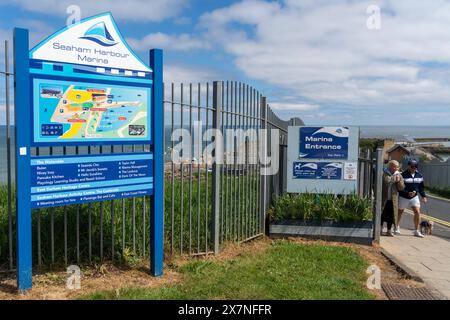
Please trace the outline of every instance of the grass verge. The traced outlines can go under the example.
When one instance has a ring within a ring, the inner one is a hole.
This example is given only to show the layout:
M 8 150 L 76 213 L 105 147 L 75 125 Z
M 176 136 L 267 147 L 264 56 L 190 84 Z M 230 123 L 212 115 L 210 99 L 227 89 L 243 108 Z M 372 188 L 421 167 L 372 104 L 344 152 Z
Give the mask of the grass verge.
M 431 193 L 441 197 L 443 197 L 447 199 L 450 199 L 450 187 L 448 188 L 438 188 L 428 187 L 425 189 Z
M 240 300 L 257 299 L 316 299 L 359 300 L 376 299 L 364 285 L 368 276 L 364 273 L 369 263 L 352 249 L 347 247 L 302 244 L 285 241 L 275 241 L 268 249 L 262 252 L 248 252 L 227 261 L 195 260 L 174 268 L 182 275 L 182 281 L 174 285 L 164 285 L 158 288 L 129 288 L 112 291 L 100 291 L 81 297 L 81 299 L 182 299 L 236 299 Z

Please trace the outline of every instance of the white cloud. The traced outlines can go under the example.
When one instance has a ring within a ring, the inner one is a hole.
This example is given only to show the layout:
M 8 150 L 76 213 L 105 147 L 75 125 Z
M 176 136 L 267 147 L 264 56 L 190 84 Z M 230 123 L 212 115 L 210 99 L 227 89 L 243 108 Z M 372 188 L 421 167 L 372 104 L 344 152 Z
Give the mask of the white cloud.
M 221 79 L 216 71 L 199 66 L 189 65 L 171 64 L 165 66 L 164 71 L 164 83 L 189 83 L 193 82 L 198 83 L 204 83 L 213 81 Z
M 209 48 L 209 44 L 203 40 L 195 38 L 188 34 L 172 35 L 161 33 L 151 33 L 140 39 L 129 38 L 127 41 L 130 45 L 137 50 L 145 50 L 149 48 L 159 48 L 164 49 L 179 50 L 184 51 L 198 49 L 204 49 Z
M 270 106 L 273 110 L 288 111 L 294 111 L 298 112 L 307 111 L 312 111 L 317 110 L 321 107 L 319 105 L 300 103 L 288 103 L 276 102 L 272 102 L 271 101 Z
M 13 34 L 12 30 L 0 29 L 0 70 L 4 71 L 5 68 L 4 63 L 5 59 L 4 55 L 5 49 L 5 41 L 8 41 L 8 51 L 10 63 L 10 68 L 12 71 L 13 65 L 13 58 L 12 60 L 13 52 Z
M 419 0 L 381 0 L 376 2 L 381 6 L 382 29 L 377 31 L 368 30 L 366 26 L 367 15 L 366 10 L 374 1 L 353 1 L 349 0 L 329 1 L 289 0 L 274 2 L 255 0 L 245 0 L 203 15 L 200 23 L 208 38 L 220 45 L 233 57 L 235 65 L 249 77 L 289 90 L 293 95 L 317 104 L 327 103 L 361 105 L 376 105 L 389 104 L 448 105 L 450 94 L 448 87 L 450 80 L 450 35 L 448 31 L 450 22 L 450 2 L 442 0 L 427 2 Z
M 32 47 L 42 41 L 50 35 L 54 33 L 55 31 L 54 27 L 50 26 L 45 22 L 40 20 L 28 19 L 18 19 L 14 21 L 16 25 L 22 28 L 26 28 L 29 30 L 29 34 L 30 46 Z M 12 35 L 12 30 L 11 33 Z
M 71 5 L 78 5 L 81 9 L 81 13 L 82 17 L 86 17 L 103 12 L 110 11 L 113 13 L 114 17 L 120 20 L 141 21 L 161 21 L 165 19 L 177 16 L 188 4 L 188 0 L 104 0 L 100 1 L 86 0 L 11 0 L 10 2 L 17 5 L 26 10 L 57 16 L 69 17 L 65 10 Z

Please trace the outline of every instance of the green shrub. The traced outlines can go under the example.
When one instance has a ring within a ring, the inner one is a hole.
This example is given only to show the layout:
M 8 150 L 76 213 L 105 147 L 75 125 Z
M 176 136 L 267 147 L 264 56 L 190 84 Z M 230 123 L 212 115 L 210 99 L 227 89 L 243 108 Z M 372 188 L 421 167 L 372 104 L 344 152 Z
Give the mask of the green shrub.
M 426 189 L 430 192 L 439 196 L 441 196 L 450 199 L 450 187 L 446 188 L 441 188 L 427 187 Z
M 307 221 L 310 220 L 321 220 L 348 221 L 363 221 L 372 219 L 372 201 L 368 198 L 359 196 L 355 194 L 344 196 L 337 196 L 333 194 L 319 194 L 304 193 L 300 194 L 288 194 L 275 198 L 273 204 L 268 211 L 269 217 L 271 221 L 278 221 L 286 219 L 301 220 Z

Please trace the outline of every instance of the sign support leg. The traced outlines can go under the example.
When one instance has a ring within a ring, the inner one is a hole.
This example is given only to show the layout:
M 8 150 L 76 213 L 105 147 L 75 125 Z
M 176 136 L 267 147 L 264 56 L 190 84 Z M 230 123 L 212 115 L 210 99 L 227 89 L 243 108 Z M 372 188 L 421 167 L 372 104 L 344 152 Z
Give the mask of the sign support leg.
M 31 289 L 32 285 L 32 217 L 30 189 L 30 134 L 31 123 L 29 106 L 30 102 L 29 61 L 29 41 L 28 30 L 16 28 L 14 31 L 14 61 L 15 83 L 15 111 L 16 159 L 16 217 L 17 239 L 17 286 L 20 291 L 25 291 Z
M 162 50 L 156 49 L 150 50 L 150 66 L 153 71 L 153 93 L 152 97 L 153 103 L 152 124 L 153 122 L 152 133 L 154 164 L 154 194 L 151 198 L 151 211 L 150 250 L 150 267 L 152 276 L 161 276 L 163 273 L 163 253 L 164 248 L 163 244 L 164 230 L 164 119 L 163 96 L 163 57 Z

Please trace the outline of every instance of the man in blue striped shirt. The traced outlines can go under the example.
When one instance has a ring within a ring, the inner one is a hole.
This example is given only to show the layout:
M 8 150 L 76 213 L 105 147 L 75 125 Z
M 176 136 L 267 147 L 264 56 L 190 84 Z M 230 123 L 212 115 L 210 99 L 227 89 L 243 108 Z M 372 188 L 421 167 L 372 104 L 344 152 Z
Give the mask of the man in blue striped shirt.
M 396 234 L 400 234 L 400 230 L 399 226 L 402 214 L 406 208 L 411 208 L 414 213 L 414 222 L 415 228 L 414 235 L 418 237 L 424 237 L 420 231 L 420 203 L 419 194 L 422 198 L 422 200 L 425 204 L 427 201 L 426 194 L 424 188 L 424 181 L 423 177 L 421 173 L 417 171 L 418 166 L 418 162 L 413 159 L 408 161 L 408 169 L 402 173 L 405 185 L 405 188 L 399 192 L 399 199 L 398 222 L 397 227 L 395 231 Z

